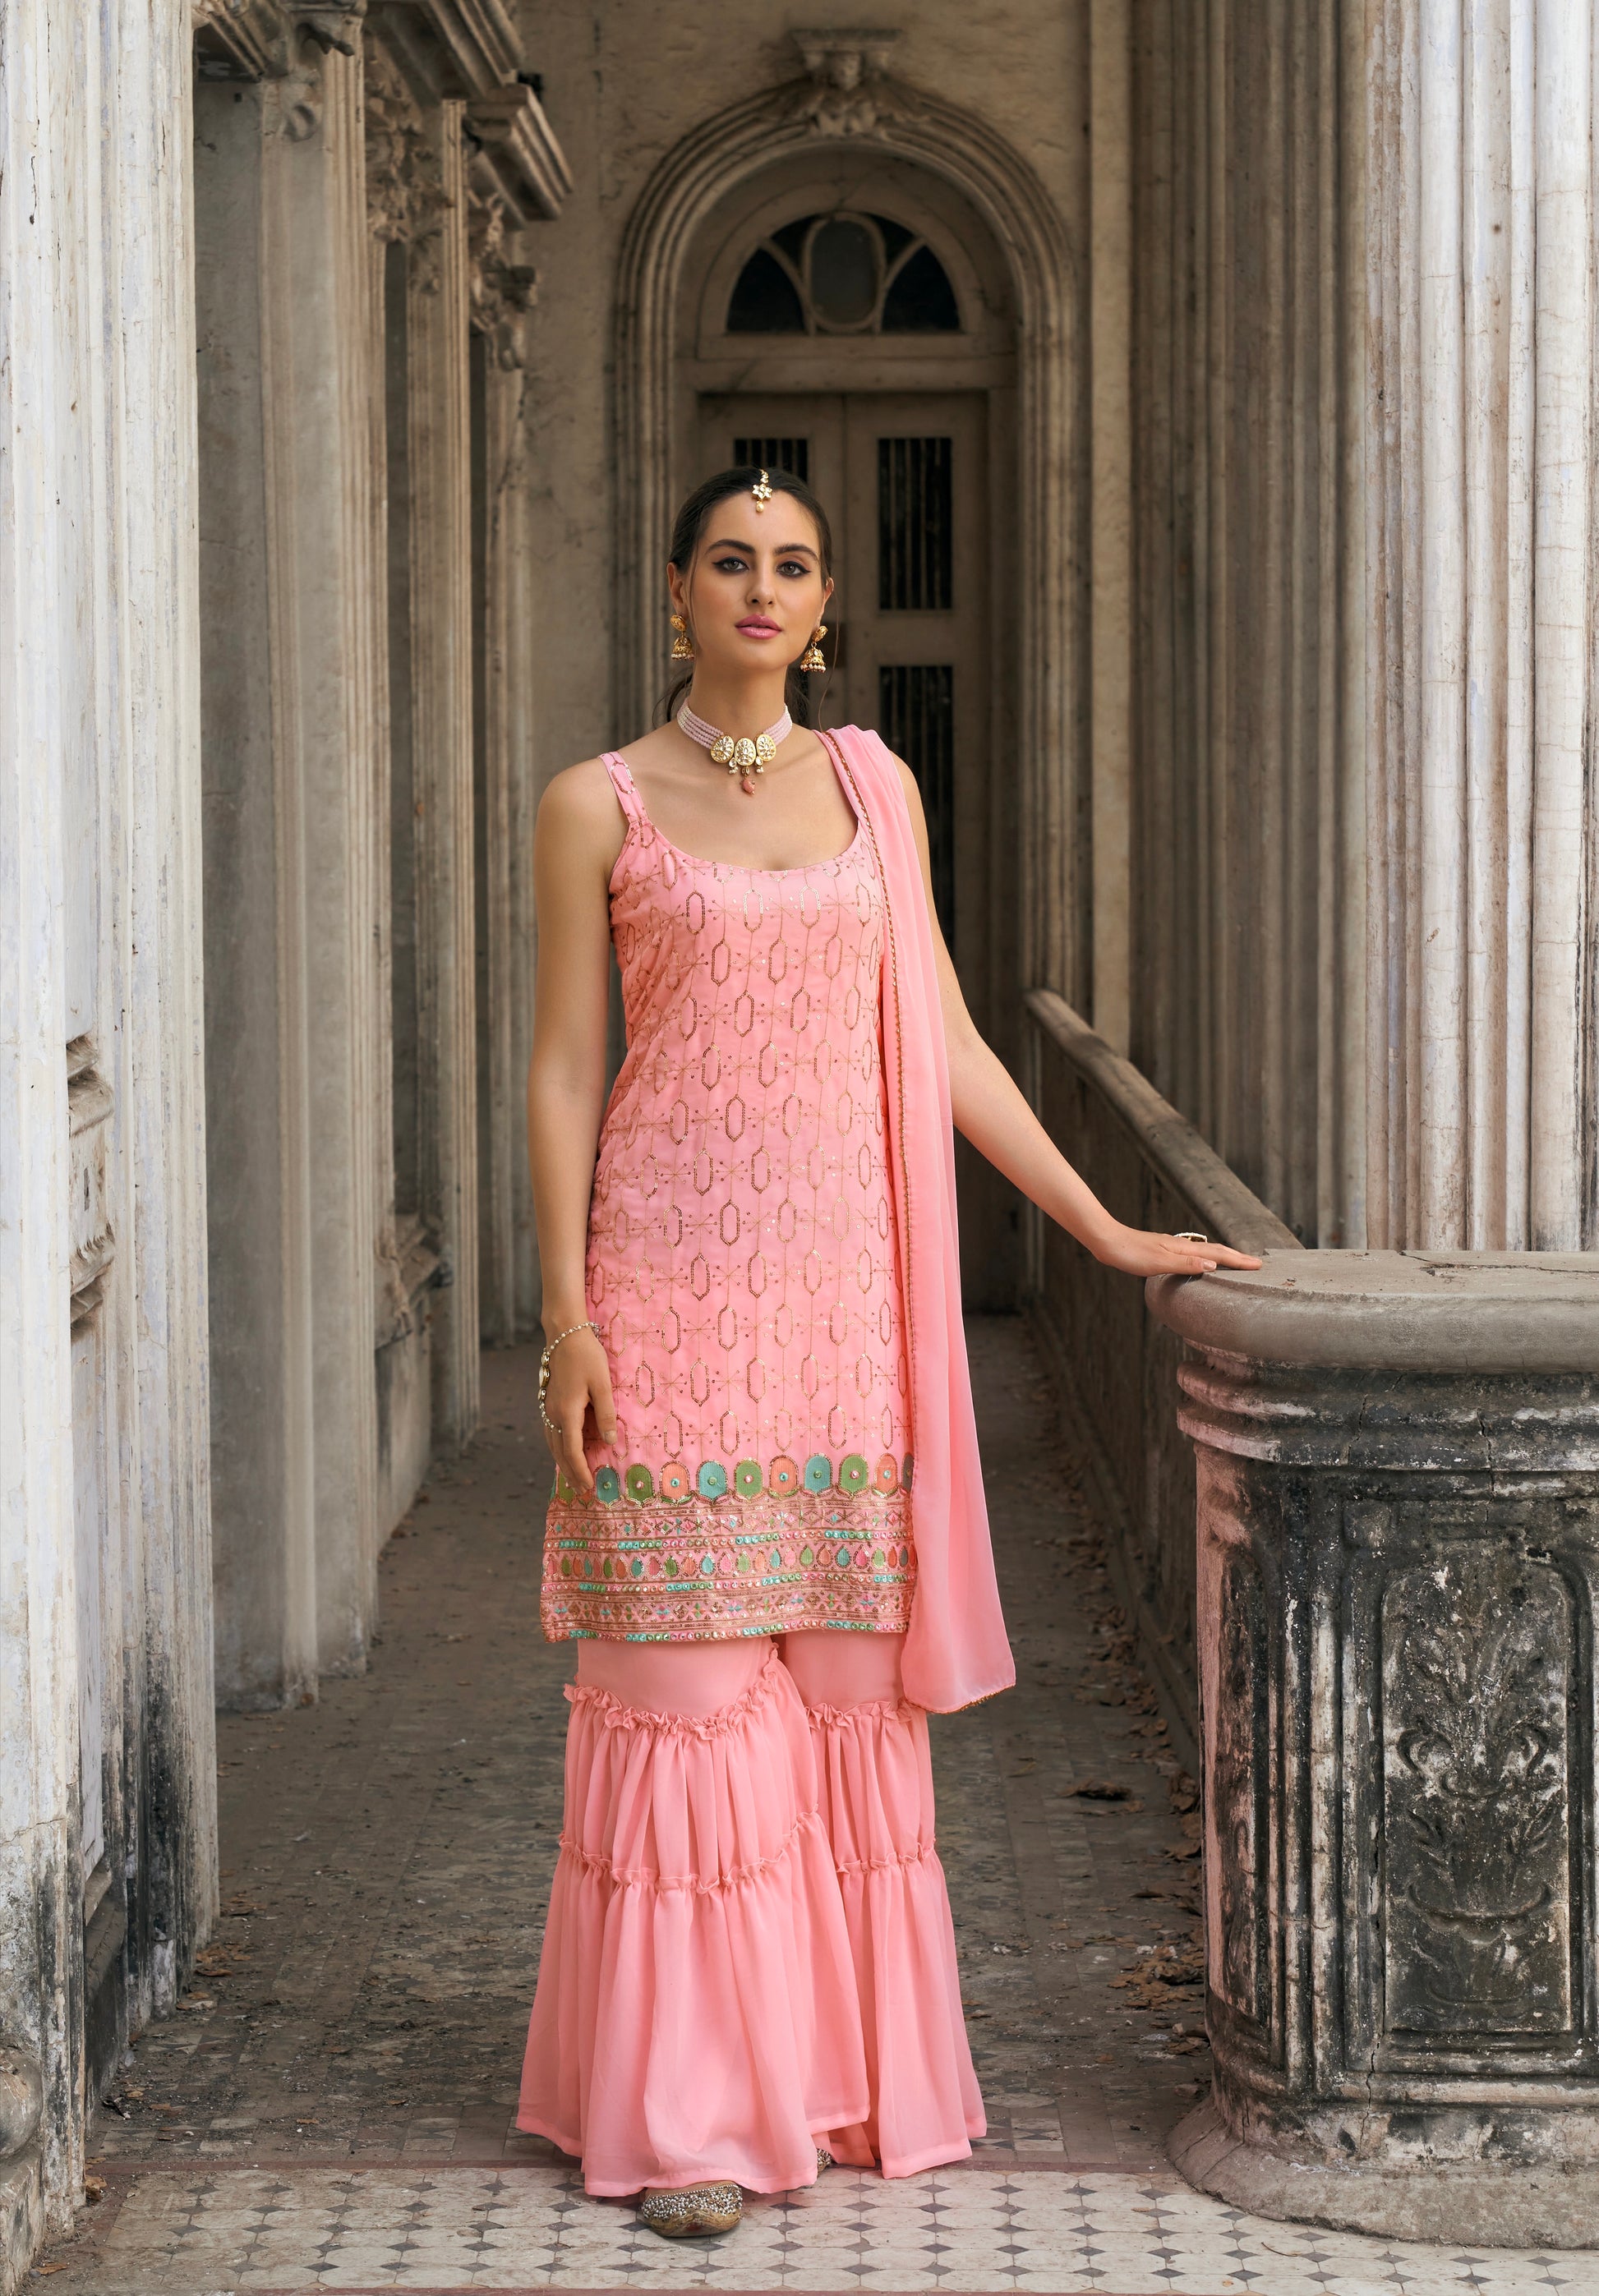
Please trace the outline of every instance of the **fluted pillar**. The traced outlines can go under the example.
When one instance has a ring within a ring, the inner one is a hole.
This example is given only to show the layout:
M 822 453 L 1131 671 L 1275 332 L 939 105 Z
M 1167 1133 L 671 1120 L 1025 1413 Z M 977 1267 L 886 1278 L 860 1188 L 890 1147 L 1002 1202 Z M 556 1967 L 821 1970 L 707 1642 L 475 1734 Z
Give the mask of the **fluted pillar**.
M 1591 796 L 1594 569 L 1593 22 L 1589 0 L 1388 0 L 1371 12 L 1366 58 L 1368 352 L 1364 398 L 1368 719 L 1372 808 L 1367 1071 L 1370 1233 L 1373 1242 L 1496 1249 L 1577 1249 L 1595 1242 L 1594 1033 L 1594 826 Z
M 373 1380 L 375 1205 L 373 1135 L 388 1123 L 379 1095 L 374 853 L 377 739 L 369 412 L 376 365 L 369 326 L 360 60 L 288 21 L 268 77 L 201 79 L 197 99 L 206 747 L 213 1390 L 217 1420 L 218 1691 L 230 1703 L 272 1703 L 310 1695 L 318 1675 L 363 1665 L 376 1603 L 377 1417 Z M 353 48 L 360 28 L 348 16 L 323 28 Z
M 291 392 L 279 410 L 295 494 L 293 584 L 304 837 L 305 979 L 313 1029 L 307 1067 L 311 1332 L 316 1660 L 319 1671 L 346 1672 L 363 1666 L 376 1608 L 376 1416 L 373 1382 L 375 1202 L 370 1138 L 388 1115 L 377 1099 L 373 867 L 376 734 L 368 411 L 378 374 L 365 317 L 368 252 L 359 58 L 330 50 L 312 65 L 307 133 L 287 156 L 284 187 L 290 242 L 284 251 L 293 280 Z
M 431 1311 L 433 1423 L 436 1438 L 447 1445 L 464 1441 L 476 1426 L 479 1392 L 479 1283 L 472 604 L 467 204 L 463 103 L 448 99 L 426 115 L 439 168 L 442 209 L 439 228 L 411 257 L 406 313 L 410 449 L 411 736 L 415 814 L 416 989 L 418 1011 L 418 1169 L 421 1207 L 437 1237 L 441 1278 Z
M 1137 0 L 1132 12 L 1133 676 L 1130 1054 L 1306 1242 L 1574 1249 L 1599 1242 L 1595 1035 L 1594 621 L 1595 575 L 1593 6 L 1587 0 Z M 1096 825 L 1095 947 L 1111 944 L 1118 892 L 1100 886 Z M 1095 488 L 1104 489 L 1109 437 L 1095 398 Z M 1096 684 L 1094 758 L 1115 751 Z
M 195 96 L 200 414 L 201 685 L 207 771 L 204 824 L 210 1340 L 215 1447 L 217 1686 L 221 1703 L 249 1707 L 292 1702 L 312 1693 L 316 1677 L 313 1319 L 305 792 L 300 618 L 295 610 L 294 359 L 291 315 L 287 176 L 299 160 L 282 82 L 201 83 Z
M 168 2011 L 215 1905 L 214 1752 L 211 1731 L 201 989 L 192 183 L 186 167 L 192 42 L 186 11 L 0 0 L 0 2286 L 20 2287 L 42 2231 L 66 2232 L 81 2198 L 88 2113 L 117 2066 L 130 2024 Z

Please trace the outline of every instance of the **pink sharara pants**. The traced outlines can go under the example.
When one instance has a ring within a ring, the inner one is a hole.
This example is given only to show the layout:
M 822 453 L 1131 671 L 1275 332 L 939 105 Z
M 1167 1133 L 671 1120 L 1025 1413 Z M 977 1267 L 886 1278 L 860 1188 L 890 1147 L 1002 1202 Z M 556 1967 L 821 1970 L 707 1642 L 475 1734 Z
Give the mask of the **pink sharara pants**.
M 525 2060 L 517 2125 L 582 2158 L 587 2191 L 610 2196 L 725 2178 L 762 2193 L 813 2182 L 816 2147 L 897 2177 L 965 2156 L 986 2126 L 962 2018 L 953 1924 L 936 1849 L 927 1717 L 900 1692 L 900 1636 L 819 1629 L 784 1637 L 695 1644 L 581 1643 L 567 1744 L 564 1821 Z

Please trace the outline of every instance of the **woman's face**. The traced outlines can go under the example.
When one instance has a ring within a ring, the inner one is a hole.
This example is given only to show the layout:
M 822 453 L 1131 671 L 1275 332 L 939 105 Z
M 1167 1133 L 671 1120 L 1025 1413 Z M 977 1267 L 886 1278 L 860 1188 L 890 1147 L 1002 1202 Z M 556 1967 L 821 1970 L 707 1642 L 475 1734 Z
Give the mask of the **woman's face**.
M 809 512 L 789 494 L 775 488 L 771 501 L 759 509 L 750 493 L 734 495 L 711 506 L 690 568 L 668 570 L 674 610 L 688 621 L 697 663 L 714 673 L 736 676 L 792 663 L 805 649 L 823 614 L 833 584 L 824 577 L 817 532 Z

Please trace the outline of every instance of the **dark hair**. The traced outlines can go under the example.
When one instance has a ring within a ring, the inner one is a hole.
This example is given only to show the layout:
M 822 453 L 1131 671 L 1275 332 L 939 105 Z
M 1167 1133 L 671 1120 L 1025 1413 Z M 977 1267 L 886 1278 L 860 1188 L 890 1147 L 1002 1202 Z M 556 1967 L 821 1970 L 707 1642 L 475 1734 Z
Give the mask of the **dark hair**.
M 700 483 L 684 500 L 673 522 L 668 562 L 686 573 L 697 550 L 709 514 L 718 504 L 741 494 L 749 494 L 764 475 L 773 490 L 791 496 L 808 514 L 816 526 L 823 577 L 831 580 L 832 570 L 832 539 L 827 513 L 806 484 L 789 472 L 747 465 L 727 469 Z M 790 665 L 784 699 L 796 724 L 811 724 L 813 709 L 821 700 L 812 688 L 822 682 Z M 658 723 L 671 718 L 692 682 L 692 669 L 675 677 L 657 706 Z

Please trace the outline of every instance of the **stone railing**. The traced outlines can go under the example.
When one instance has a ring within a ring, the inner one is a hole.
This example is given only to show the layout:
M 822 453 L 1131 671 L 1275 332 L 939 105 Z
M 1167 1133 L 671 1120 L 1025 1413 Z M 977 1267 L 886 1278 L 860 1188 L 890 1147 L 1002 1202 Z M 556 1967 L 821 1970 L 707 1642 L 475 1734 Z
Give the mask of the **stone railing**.
M 1034 1313 L 1055 1373 L 1093 1446 L 1103 1507 L 1111 1520 L 1111 1573 L 1137 1631 L 1142 1658 L 1160 1686 L 1164 1711 L 1187 1761 L 1197 1763 L 1193 1454 L 1178 1428 L 1180 1341 L 1146 1314 L 1142 1289 L 1119 1272 L 1104 1268 L 1053 1225 L 1037 1219 L 1030 1258 Z M 1063 1001 L 1050 991 L 1029 995 L 1032 1103 L 1061 1150 L 1117 1217 L 1138 1227 L 1169 1231 L 1193 1228 L 1243 1251 L 1300 1250 L 1298 1240 L 1249 1190 L 1181 1115 Z
M 1599 1913 L 1596 1903 L 1595 1624 L 1599 1620 L 1599 1256 L 1312 1251 L 1270 1259 L 1260 1271 L 1151 1283 L 1150 1308 L 1186 1349 L 1178 1419 L 1196 1454 L 1208 2022 L 1215 2064 L 1215 2097 L 1173 2133 L 1173 2157 L 1192 2180 L 1249 2209 L 1431 2241 L 1587 2248 L 1599 2240 Z

